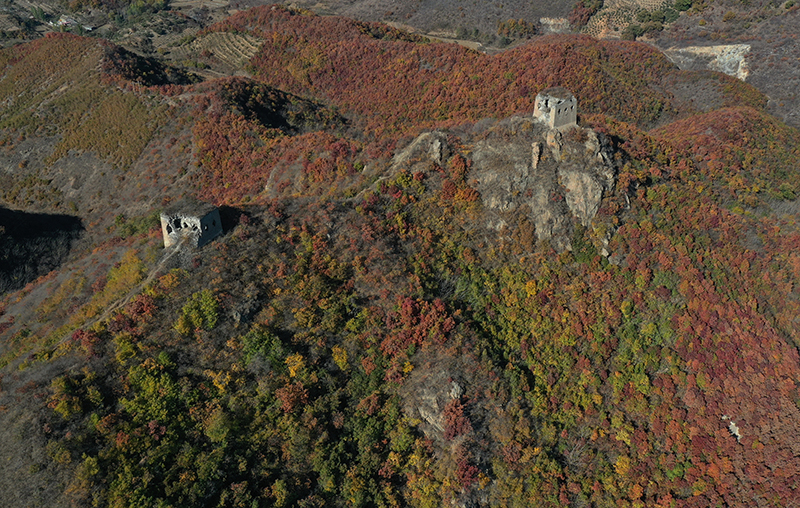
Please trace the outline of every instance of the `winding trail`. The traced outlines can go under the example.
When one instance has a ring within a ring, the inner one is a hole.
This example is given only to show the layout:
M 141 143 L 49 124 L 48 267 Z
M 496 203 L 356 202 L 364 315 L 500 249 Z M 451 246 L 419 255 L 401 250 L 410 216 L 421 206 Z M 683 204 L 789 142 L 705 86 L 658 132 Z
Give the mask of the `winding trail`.
M 134 296 L 138 295 L 147 285 L 151 283 L 166 265 L 168 261 L 181 251 L 182 244 L 178 243 L 167 249 L 159 261 L 149 272 L 146 278 L 145 278 L 128 291 L 126 295 L 120 298 L 115 302 L 107 307 L 107 309 L 98 317 L 92 320 L 86 322 L 79 326 L 79 328 L 87 328 L 108 319 L 113 313 L 128 304 Z M 61 345 L 71 339 L 72 335 L 71 333 L 61 339 L 57 345 Z

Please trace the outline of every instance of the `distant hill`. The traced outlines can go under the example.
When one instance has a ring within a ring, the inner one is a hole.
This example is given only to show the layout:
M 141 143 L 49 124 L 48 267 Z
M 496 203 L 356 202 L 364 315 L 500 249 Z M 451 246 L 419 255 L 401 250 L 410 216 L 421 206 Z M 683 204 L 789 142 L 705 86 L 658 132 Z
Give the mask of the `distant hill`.
M 369 1 L 357 0 L 334 0 L 322 2 L 300 1 L 292 4 L 318 13 L 339 15 L 365 21 L 395 22 L 413 27 L 424 32 L 448 32 L 453 35 L 474 36 L 477 30 L 483 37 L 498 35 L 498 25 L 509 20 L 522 20 L 532 23 L 537 23 L 541 17 L 560 18 L 566 18 L 575 2 L 571 1 L 535 2 L 516 0 L 501 2 L 484 2 L 477 0 L 441 0 L 422 2 L 404 2 L 392 0 Z M 257 0 L 240 0 L 233 3 L 234 6 L 249 7 L 268 4 Z
M 670 30 L 658 35 L 654 42 L 661 48 L 690 45 L 705 46 L 724 44 L 746 44 L 751 48 L 746 57 L 748 72 L 747 82 L 755 86 L 770 98 L 769 111 L 795 127 L 800 127 L 800 102 L 797 92 L 800 75 L 794 63 L 800 54 L 796 37 L 800 24 L 800 7 L 789 2 L 782 4 L 770 4 L 766 2 L 750 2 L 746 5 L 739 2 L 730 2 L 726 4 L 715 5 L 703 11 L 680 19 Z

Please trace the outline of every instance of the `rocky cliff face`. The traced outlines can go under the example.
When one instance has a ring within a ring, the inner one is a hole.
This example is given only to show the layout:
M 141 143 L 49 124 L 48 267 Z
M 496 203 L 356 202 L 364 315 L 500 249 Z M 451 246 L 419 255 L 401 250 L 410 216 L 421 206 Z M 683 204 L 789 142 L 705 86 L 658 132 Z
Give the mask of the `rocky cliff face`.
M 674 47 L 664 50 L 665 55 L 680 68 L 684 70 L 699 70 L 706 69 L 721 72 L 744 81 L 748 76 L 749 70 L 746 58 L 752 47 L 748 44 L 733 44 L 731 45 L 699 46 L 684 47 L 680 48 Z
M 529 118 L 514 117 L 483 140 L 476 143 L 472 154 L 473 166 L 471 175 L 477 182 L 477 187 L 487 208 L 502 211 L 524 210 L 534 224 L 538 240 L 550 240 L 559 251 L 569 248 L 570 231 L 576 221 L 588 227 L 599 209 L 603 193 L 612 189 L 615 182 L 615 171 L 610 147 L 607 142 L 590 129 L 576 127 L 563 131 L 546 129 Z
M 488 213 L 484 215 L 487 225 L 497 230 L 515 227 L 514 218 L 523 213 L 535 227 L 535 235 L 538 240 L 549 240 L 558 251 L 569 250 L 572 232 L 577 223 L 589 228 L 598 211 L 603 197 L 613 189 L 616 181 L 616 170 L 612 147 L 606 138 L 587 128 L 575 127 L 561 131 L 550 129 L 530 117 L 517 116 L 505 120 L 477 135 L 461 135 L 458 140 L 466 157 L 472 160 L 467 180 L 480 194 L 484 208 Z M 423 157 L 443 166 L 455 151 L 444 132 L 423 133 L 394 159 L 395 167 Z

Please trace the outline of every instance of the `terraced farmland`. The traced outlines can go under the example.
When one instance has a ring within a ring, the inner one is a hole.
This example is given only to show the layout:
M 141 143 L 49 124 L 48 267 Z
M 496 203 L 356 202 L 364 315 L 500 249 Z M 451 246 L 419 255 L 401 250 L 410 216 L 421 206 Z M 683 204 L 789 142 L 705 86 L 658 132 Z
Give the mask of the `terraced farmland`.
M 610 38 L 618 37 L 627 26 L 635 20 L 636 13 L 643 10 L 650 11 L 658 10 L 663 7 L 668 3 L 663 0 L 609 0 L 604 3 L 604 7 L 591 19 L 589 23 L 583 30 L 583 32 L 598 38 Z
M 241 69 L 256 53 L 263 41 L 251 36 L 226 32 L 214 32 L 198 38 L 186 45 L 172 50 L 169 55 L 175 60 L 197 59 L 206 52 L 222 63 L 235 69 Z
M 651 11 L 659 9 L 665 6 L 666 4 L 671 3 L 664 0 L 609 0 L 603 3 L 606 9 L 618 9 L 627 8 L 637 10 L 643 9 L 646 10 Z

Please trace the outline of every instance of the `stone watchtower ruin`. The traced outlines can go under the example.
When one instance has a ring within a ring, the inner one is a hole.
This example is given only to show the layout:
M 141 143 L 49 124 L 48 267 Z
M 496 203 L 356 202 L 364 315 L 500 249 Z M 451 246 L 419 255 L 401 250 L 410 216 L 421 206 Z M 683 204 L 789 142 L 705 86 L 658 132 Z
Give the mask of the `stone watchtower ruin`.
M 222 224 L 219 212 L 215 206 L 192 199 L 184 199 L 172 205 L 160 215 L 164 247 L 168 248 L 176 244 L 185 242 L 192 247 L 201 247 L 222 233 Z
M 536 96 L 534 110 L 534 118 L 545 123 L 552 129 L 557 129 L 577 125 L 577 101 L 573 94 L 568 90 L 562 87 L 552 87 L 542 91 Z

